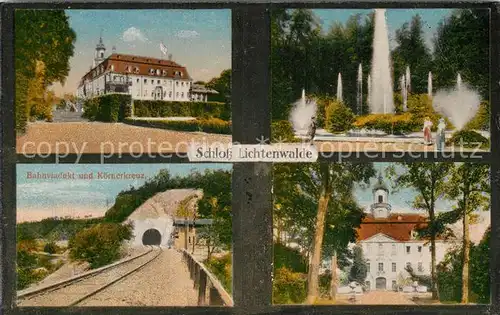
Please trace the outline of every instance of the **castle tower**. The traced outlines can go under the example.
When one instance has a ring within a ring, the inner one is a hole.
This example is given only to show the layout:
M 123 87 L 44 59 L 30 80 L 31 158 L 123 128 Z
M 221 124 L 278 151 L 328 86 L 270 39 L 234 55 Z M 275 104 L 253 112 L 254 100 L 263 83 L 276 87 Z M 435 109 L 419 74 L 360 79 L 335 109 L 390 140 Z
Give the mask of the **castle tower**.
M 372 191 L 373 193 L 373 203 L 371 206 L 371 214 L 376 218 L 386 218 L 390 215 L 391 207 L 388 201 L 389 190 L 387 186 L 384 182 L 381 173 L 379 173 L 378 179 Z
M 105 60 L 105 53 L 106 49 L 104 44 L 103 43 L 102 36 L 101 34 L 99 41 L 100 42 L 96 45 L 95 54 L 94 63 L 93 67 L 95 67 Z

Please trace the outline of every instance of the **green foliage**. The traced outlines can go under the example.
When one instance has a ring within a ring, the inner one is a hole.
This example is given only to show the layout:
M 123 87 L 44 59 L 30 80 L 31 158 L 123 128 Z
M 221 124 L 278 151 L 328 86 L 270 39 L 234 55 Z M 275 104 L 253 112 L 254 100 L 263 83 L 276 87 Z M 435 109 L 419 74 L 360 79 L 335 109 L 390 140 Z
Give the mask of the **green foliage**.
M 131 239 L 133 227 L 130 225 L 124 225 L 116 223 L 100 223 L 77 233 L 69 242 L 70 252 L 70 258 L 77 261 L 87 261 L 92 269 L 107 265 L 121 258 L 121 249 L 124 241 Z
M 123 94 L 108 94 L 101 96 L 86 100 L 84 104 L 84 112 L 83 117 L 93 121 L 112 122 L 120 122 L 131 115 L 130 109 L 131 107 L 131 96 Z
M 446 145 L 451 145 L 463 147 L 468 148 L 481 148 L 485 149 L 489 148 L 490 144 L 490 140 L 486 138 L 480 134 L 474 131 L 470 130 L 461 130 L 454 133 L 451 138 L 447 141 Z
M 352 125 L 354 121 L 354 115 L 351 109 L 340 102 L 336 101 L 330 101 L 326 107 L 325 124 L 327 130 L 331 132 L 344 132 L 352 128 Z
M 134 116 L 139 117 L 187 117 L 210 118 L 216 118 L 223 119 L 229 116 L 225 103 L 217 102 L 190 102 L 168 101 L 148 101 L 134 100 Z
M 468 122 L 464 128 L 466 130 L 485 130 L 489 131 L 490 129 L 490 105 L 488 101 L 483 101 L 480 105 L 478 111 L 474 117 Z
M 39 89 L 45 90 L 51 84 L 64 81 L 69 72 L 69 60 L 73 55 L 76 36 L 69 23 L 69 19 L 64 10 L 44 10 L 24 9 L 15 11 L 16 31 L 14 40 L 15 72 L 16 97 L 15 101 L 16 111 L 16 130 L 21 132 L 25 130 L 27 121 L 31 119 L 28 104 L 30 82 L 35 79 L 37 62 L 42 62 L 45 67 L 42 84 Z
M 213 95 L 209 95 L 208 98 L 209 101 L 214 101 L 224 103 L 224 109 L 220 118 L 224 120 L 231 120 L 231 73 L 232 73 L 231 69 L 227 69 L 221 72 L 220 76 L 212 79 L 206 84 L 206 87 L 216 90 L 220 94 Z
M 293 128 L 291 124 L 288 120 L 276 120 L 278 121 L 273 121 L 271 127 L 272 137 L 273 141 L 292 142 L 298 142 L 301 140 L 297 138 L 296 139 L 295 134 Z
M 462 9 L 453 11 L 453 14 L 443 20 L 440 24 L 434 39 L 434 60 L 432 68 L 432 72 L 434 77 L 433 84 L 438 88 L 449 88 L 455 86 L 457 73 L 460 73 L 463 80 L 479 91 L 481 95 L 484 99 L 489 99 L 489 55 L 490 44 L 489 35 L 490 23 L 489 10 L 485 9 Z
M 423 124 L 414 119 L 412 114 L 408 113 L 401 114 L 372 114 L 358 117 L 353 125 L 357 128 L 360 128 L 380 130 L 385 132 L 388 134 L 402 134 L 417 131 L 422 129 Z
M 217 243 L 230 247 L 232 237 L 231 218 L 231 172 L 220 170 L 208 170 L 203 173 L 193 172 L 187 176 L 183 177 L 177 176 L 172 178 L 167 170 L 161 170 L 156 176 L 146 182 L 139 188 L 130 188 L 119 193 L 113 206 L 105 213 L 105 221 L 121 223 L 142 204 L 157 193 L 172 189 L 177 189 L 194 188 L 203 190 L 203 196 L 197 203 L 198 217 L 214 219 L 214 223 L 210 228 L 215 230 L 205 234 L 214 242 L 217 237 Z
M 432 56 L 430 50 L 427 46 L 424 39 L 423 24 L 426 22 L 422 20 L 421 16 L 417 14 L 412 19 L 410 23 L 406 22 L 396 31 L 396 40 L 397 46 L 392 53 L 394 73 L 394 86 L 399 88 L 399 80 L 401 76 L 405 74 L 407 65 L 411 71 L 411 93 L 427 93 L 427 84 L 428 72 L 432 69 Z
M 58 250 L 58 246 L 53 242 L 48 242 L 44 247 L 44 252 L 51 254 L 55 254 Z
M 232 254 L 228 253 L 221 257 L 213 257 L 204 263 L 211 273 L 219 280 L 226 291 L 231 294 L 232 290 Z
M 164 120 L 146 120 L 140 119 L 127 118 L 123 121 L 129 124 L 138 126 L 158 128 L 170 130 L 174 130 L 192 132 L 201 132 L 221 134 L 231 134 L 232 130 L 232 126 L 231 122 L 225 121 L 217 118 L 201 119 L 192 120 L 186 121 Z
M 52 217 L 53 218 L 47 218 L 37 222 L 25 222 L 17 224 L 17 237 L 18 241 L 40 239 L 46 239 L 54 241 L 65 240 L 70 238 L 79 231 L 94 224 L 98 223 L 102 220 L 101 218 L 89 219 L 76 219 Z
M 350 282 L 354 281 L 362 285 L 364 285 L 368 270 L 367 269 L 367 263 L 363 255 L 362 248 L 358 246 L 356 246 L 353 251 L 354 253 L 353 263 L 350 270 L 349 275 L 349 280 Z
M 489 244 L 491 233 L 491 228 L 488 228 L 481 241 L 478 245 L 471 244 L 470 259 L 469 282 L 470 285 L 469 290 L 470 302 L 475 303 L 490 304 L 490 277 L 489 260 L 484 258 L 490 256 L 490 248 Z M 440 296 L 440 301 L 445 301 L 460 302 L 462 294 L 462 278 L 463 252 L 461 247 L 457 247 L 447 252 L 443 261 L 438 264 L 438 276 Z
M 301 254 L 299 250 L 290 248 L 284 245 L 279 243 L 274 243 L 274 258 L 273 263 L 275 270 L 284 267 L 293 272 L 304 273 L 306 272 L 307 265 L 307 261 L 303 255 Z
M 294 272 L 284 266 L 275 270 L 273 278 L 273 304 L 295 304 L 302 303 L 305 299 L 307 295 L 306 282 L 306 274 Z

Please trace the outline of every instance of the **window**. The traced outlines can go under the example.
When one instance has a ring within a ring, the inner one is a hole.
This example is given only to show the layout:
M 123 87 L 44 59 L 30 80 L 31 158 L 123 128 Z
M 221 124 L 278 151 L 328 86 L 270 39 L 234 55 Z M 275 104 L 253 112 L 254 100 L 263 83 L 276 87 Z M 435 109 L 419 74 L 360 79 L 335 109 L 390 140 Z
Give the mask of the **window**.
M 160 84 L 160 80 L 157 80 L 157 84 Z
M 159 76 L 161 72 L 158 68 L 156 71 L 157 76 L 158 74 Z
M 421 253 L 422 251 L 422 246 L 418 246 L 418 252 Z
M 179 86 L 179 82 L 177 80 L 176 85 L 177 86 Z
M 396 246 L 394 243 L 392 246 L 392 255 L 395 255 L 397 251 L 396 250 Z
M 136 80 L 137 83 L 140 83 L 138 82 L 140 81 L 138 77 Z
M 383 272 L 384 270 L 383 263 L 378 263 L 378 270 L 379 272 Z
M 173 97 L 172 96 L 172 92 L 169 92 L 169 98 Z
M 181 93 L 181 98 L 184 98 L 184 92 Z
M 147 79 L 144 79 L 144 84 L 147 84 Z
M 393 262 L 392 265 L 392 272 L 396 272 L 396 263 Z
M 104 56 L 104 52 L 101 52 L 100 55 L 101 58 L 105 57 Z
M 114 65 L 111 65 L 111 70 L 114 71 Z
M 367 267 L 367 272 L 370 272 L 370 264 L 368 261 L 366 265 Z
M 411 250 L 410 251 L 410 246 L 406 246 L 406 253 L 409 254 L 410 254 Z
M 397 289 L 397 284 L 396 280 L 392 280 L 392 289 L 395 290 Z
M 418 266 L 417 269 L 419 272 L 423 272 L 423 267 L 422 262 L 418 262 Z
M 181 82 L 181 86 L 184 86 L 184 82 Z
M 152 78 L 151 80 L 151 84 L 154 84 L 154 80 Z
M 378 201 L 379 203 L 383 203 L 383 196 L 381 195 L 378 196 Z
M 178 99 L 179 95 L 179 92 L 176 92 L 176 96 Z

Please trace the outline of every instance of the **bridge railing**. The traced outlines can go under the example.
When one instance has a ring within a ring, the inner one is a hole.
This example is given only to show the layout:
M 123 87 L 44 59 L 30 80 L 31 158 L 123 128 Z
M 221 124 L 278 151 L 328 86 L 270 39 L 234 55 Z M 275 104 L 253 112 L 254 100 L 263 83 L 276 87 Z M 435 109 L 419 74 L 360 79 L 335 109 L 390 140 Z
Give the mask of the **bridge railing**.
M 198 306 L 204 306 L 208 305 L 213 306 L 233 306 L 233 300 L 231 296 L 223 287 L 217 278 L 202 264 L 193 257 L 190 253 L 183 249 L 181 251 L 183 260 L 187 265 L 190 276 L 194 283 L 194 288 L 198 290 Z

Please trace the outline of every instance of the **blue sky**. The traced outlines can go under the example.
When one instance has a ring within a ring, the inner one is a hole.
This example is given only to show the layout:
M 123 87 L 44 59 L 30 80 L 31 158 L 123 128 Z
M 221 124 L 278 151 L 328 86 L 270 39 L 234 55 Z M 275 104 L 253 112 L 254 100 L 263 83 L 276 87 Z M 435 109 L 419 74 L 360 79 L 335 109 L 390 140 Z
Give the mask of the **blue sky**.
M 116 196 L 119 192 L 132 186 L 139 187 L 149 178 L 153 177 L 162 169 L 166 169 L 174 176 L 184 176 L 194 171 L 202 172 L 208 169 L 222 169 L 231 170 L 232 166 L 228 164 L 118 164 L 110 165 L 88 164 L 61 164 L 57 165 L 43 164 L 17 164 L 17 200 L 18 218 L 29 216 L 37 218 L 50 216 L 79 215 L 83 213 L 97 215 L 102 214 L 108 206 L 112 206 Z M 70 172 L 76 174 L 87 174 L 91 172 L 96 176 L 98 172 L 138 174 L 144 174 L 144 179 L 131 179 L 115 180 L 95 179 L 91 180 L 79 179 L 70 180 L 64 179 L 27 179 L 28 172 L 37 173 L 49 173 Z
M 436 31 L 440 21 L 453 13 L 453 9 L 387 9 L 386 13 L 386 17 L 389 35 L 391 43 L 391 47 L 394 47 L 394 41 L 393 41 L 396 30 L 400 28 L 405 22 L 410 22 L 413 16 L 418 14 L 422 17 L 424 34 L 424 38 L 431 49 L 432 39 Z M 373 10 L 365 9 L 350 10 L 340 9 L 315 9 L 313 11 L 320 20 L 324 30 L 329 30 L 331 26 L 337 22 L 344 24 L 348 20 L 351 15 L 360 14 L 366 15 L 370 14 Z
M 176 62 L 187 67 L 189 74 L 196 80 L 208 80 L 218 75 L 225 69 L 231 68 L 231 10 L 66 10 L 71 26 L 77 34 L 74 55 L 70 61 L 71 70 L 64 88 L 58 84 L 54 85 L 54 89 L 58 95 L 63 92 L 74 93 L 79 80 L 89 69 L 93 61 L 95 49 L 101 33 L 108 53 L 112 51 L 114 45 L 118 53 L 139 55 L 160 58 L 161 54 L 159 46 L 161 42 L 165 44 Z

